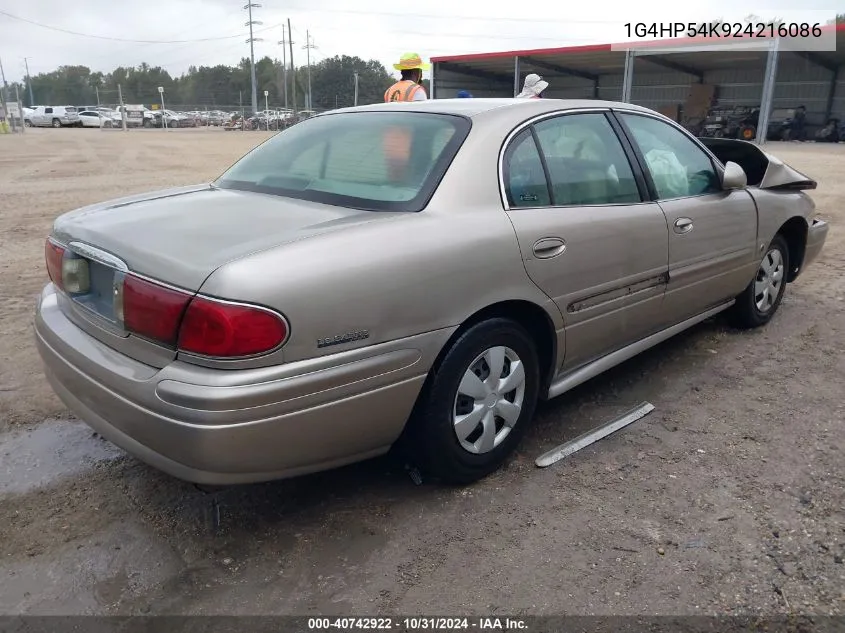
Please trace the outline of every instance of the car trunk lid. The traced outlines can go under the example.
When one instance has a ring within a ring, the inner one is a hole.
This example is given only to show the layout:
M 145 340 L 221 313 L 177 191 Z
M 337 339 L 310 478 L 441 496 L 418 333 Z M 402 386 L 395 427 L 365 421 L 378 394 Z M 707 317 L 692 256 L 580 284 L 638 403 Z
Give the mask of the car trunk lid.
M 362 211 L 263 194 L 226 190 L 203 185 L 132 197 L 84 208 L 64 215 L 56 220 L 51 238 L 65 247 L 73 258 L 84 260 L 84 292 L 68 292 L 61 300 L 62 309 L 75 323 L 100 340 L 143 362 L 161 366 L 175 357 L 175 349 L 152 350 L 150 342 L 138 341 L 122 329 L 120 313 L 122 280 L 125 274 L 131 273 L 192 294 L 198 291 L 207 277 L 222 265 L 265 250 L 320 234 L 395 214 Z

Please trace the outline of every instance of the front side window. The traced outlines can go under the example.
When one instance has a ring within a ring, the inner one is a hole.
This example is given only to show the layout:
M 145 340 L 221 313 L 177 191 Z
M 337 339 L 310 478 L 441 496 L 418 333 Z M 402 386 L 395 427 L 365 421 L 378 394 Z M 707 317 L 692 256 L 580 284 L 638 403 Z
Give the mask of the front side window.
M 221 188 L 245 190 L 375 211 L 419 211 L 424 207 L 472 126 L 466 118 L 449 115 L 407 112 L 353 112 L 318 116 L 308 119 L 280 133 L 245 156 L 214 183 Z
M 620 114 L 620 118 L 626 123 L 645 160 L 660 200 L 716 193 L 722 191 L 721 182 L 708 155 L 683 133 L 667 123 L 651 117 L 629 114 Z
M 547 165 L 555 206 L 574 206 L 618 204 L 631 204 L 640 202 L 641 198 L 632 169 L 620 141 L 605 115 L 600 113 L 586 113 L 563 115 L 541 121 L 534 125 Z

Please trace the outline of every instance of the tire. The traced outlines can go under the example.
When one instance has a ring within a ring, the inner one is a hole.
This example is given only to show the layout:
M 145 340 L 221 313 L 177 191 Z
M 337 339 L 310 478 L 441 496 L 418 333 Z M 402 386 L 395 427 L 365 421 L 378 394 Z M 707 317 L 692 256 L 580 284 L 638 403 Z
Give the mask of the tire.
M 150 128 L 152 127 L 152 123 L 149 119 L 145 119 L 143 122 L 143 127 L 146 128 Z
M 481 479 L 499 468 L 517 445 L 534 415 L 538 398 L 540 376 L 538 355 L 530 335 L 517 323 L 508 319 L 494 318 L 472 326 L 457 339 L 429 376 L 409 422 L 408 445 L 412 459 L 424 474 L 450 484 L 467 484 Z M 501 362 L 506 381 L 509 376 L 519 377 L 515 362 L 520 362 L 524 379 L 512 381 L 518 388 L 499 395 L 482 381 L 490 376 L 489 362 Z M 505 410 L 514 415 L 509 426 L 500 415 Z M 457 430 L 456 417 L 464 417 L 467 423 L 461 431 Z M 473 370 L 482 380 L 473 381 L 464 377 Z M 459 391 L 471 391 L 473 386 L 478 390 L 474 398 Z M 469 418 L 468 413 L 474 409 L 482 414 Z M 491 429 L 491 433 L 484 433 L 483 428 Z M 479 422 L 471 426 L 476 417 Z
M 55 128 L 60 128 L 61 126 L 61 122 L 58 118 L 54 118 L 53 120 L 52 118 L 52 127 Z
M 790 269 L 789 252 L 787 242 L 781 234 L 777 234 L 767 248 L 766 253 L 762 259 L 756 275 L 749 285 L 736 299 L 732 312 L 732 321 L 735 326 L 742 329 L 748 329 L 762 326 L 769 322 L 777 311 L 782 300 L 787 285 L 786 278 L 787 273 Z M 772 288 L 776 294 L 772 300 Z M 773 275 L 779 279 L 772 280 Z
M 105 121 L 104 123 L 104 127 L 107 128 L 112 128 L 113 126 L 113 122 L 111 121 Z
M 24 122 L 25 127 L 29 128 L 33 127 L 31 120 L 26 119 Z

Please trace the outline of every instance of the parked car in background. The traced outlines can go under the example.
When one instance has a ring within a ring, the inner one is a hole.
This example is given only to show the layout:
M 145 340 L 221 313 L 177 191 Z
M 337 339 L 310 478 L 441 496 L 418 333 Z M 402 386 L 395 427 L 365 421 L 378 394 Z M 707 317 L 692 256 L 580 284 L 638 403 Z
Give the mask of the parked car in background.
M 192 122 L 187 120 L 185 116 L 170 110 L 151 110 L 149 118 L 145 120 L 144 127 L 165 127 L 170 128 L 187 127 L 192 126 Z
M 664 115 L 630 104 L 591 100 L 446 99 L 342 109 L 310 117 L 259 145 L 213 182 L 99 203 L 58 217 L 45 244 L 49 283 L 38 298 L 34 335 L 51 385 L 67 406 L 105 438 L 172 475 L 198 483 L 227 484 L 275 479 L 341 466 L 402 447 L 424 473 L 459 484 L 474 481 L 498 468 L 518 444 L 541 400 L 555 397 L 711 316 L 725 311 L 739 328 L 758 328 L 774 318 L 787 288 L 821 252 L 829 229 L 806 192 L 817 183 L 749 142 L 721 139 L 699 140 Z
M 65 127 L 77 127 L 82 125 L 76 108 L 72 106 L 38 106 L 33 109 L 31 114 L 25 116 L 24 121 L 25 125 L 29 127 L 52 127 L 56 128 Z
M 110 128 L 120 126 L 120 114 L 113 112 L 110 114 L 103 111 L 85 110 L 78 113 L 82 127 Z

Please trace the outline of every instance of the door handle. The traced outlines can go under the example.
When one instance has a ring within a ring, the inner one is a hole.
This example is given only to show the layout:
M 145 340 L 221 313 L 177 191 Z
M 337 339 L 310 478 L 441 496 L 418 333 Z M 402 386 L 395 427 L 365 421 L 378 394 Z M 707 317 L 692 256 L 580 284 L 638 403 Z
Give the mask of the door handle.
M 563 253 L 566 248 L 565 242 L 563 239 L 554 237 L 549 237 L 545 238 L 542 238 L 536 241 L 533 246 L 533 252 L 536 257 L 540 259 L 547 259 L 555 257 Z
M 693 228 L 693 224 L 692 220 L 688 218 L 683 217 L 677 219 L 674 223 L 674 232 L 680 234 L 684 234 L 690 232 Z

